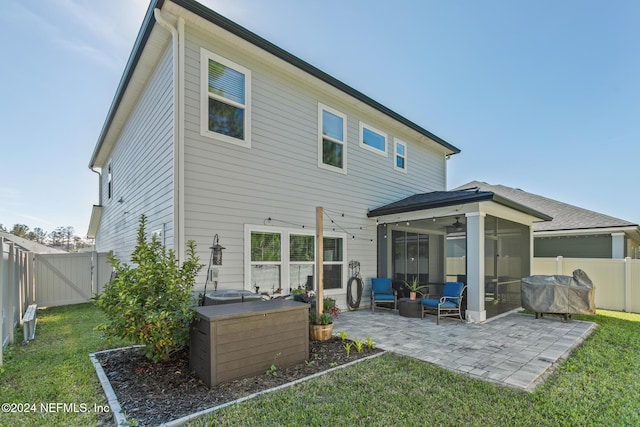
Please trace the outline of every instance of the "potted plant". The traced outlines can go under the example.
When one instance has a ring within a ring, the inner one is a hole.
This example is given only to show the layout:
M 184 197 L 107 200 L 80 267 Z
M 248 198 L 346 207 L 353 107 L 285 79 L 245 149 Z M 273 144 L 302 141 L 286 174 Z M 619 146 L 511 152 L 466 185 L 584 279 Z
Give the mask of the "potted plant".
M 331 337 L 333 325 L 333 319 L 339 314 L 339 309 L 335 304 L 335 300 L 326 296 L 323 301 L 324 312 L 318 316 L 314 307 L 310 306 L 309 317 L 309 323 L 310 339 L 316 341 L 323 341 L 327 340 Z
M 417 277 L 414 277 L 413 281 L 410 283 L 406 281 L 404 282 L 406 289 L 408 289 L 410 293 L 410 297 L 411 301 L 416 299 L 416 294 L 420 294 L 423 295 L 422 288 L 423 290 L 426 286 L 419 284 L 418 279 Z

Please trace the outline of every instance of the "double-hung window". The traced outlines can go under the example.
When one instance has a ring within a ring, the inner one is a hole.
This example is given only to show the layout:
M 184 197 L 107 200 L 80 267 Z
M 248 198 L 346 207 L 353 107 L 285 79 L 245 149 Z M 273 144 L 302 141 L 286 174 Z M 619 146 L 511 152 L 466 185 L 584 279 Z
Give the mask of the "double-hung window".
M 406 173 L 407 169 L 407 144 L 399 140 L 395 139 L 394 141 L 395 149 L 394 169 Z
M 323 264 L 324 289 L 338 289 L 342 288 L 342 280 L 344 263 L 343 248 L 344 239 L 337 237 L 324 237 L 323 242 L 324 257 Z
M 315 236 L 296 230 L 260 227 L 247 225 L 245 229 L 246 249 L 245 256 L 251 260 L 245 267 L 246 280 L 251 288 L 259 287 L 260 292 L 274 292 L 280 288 L 284 294 L 299 287 L 304 288 L 315 288 L 315 271 L 316 265 Z M 345 274 L 344 235 L 338 233 L 323 237 L 324 259 L 323 263 L 324 289 L 340 289 L 344 287 Z
M 281 233 L 275 232 L 252 231 L 250 235 L 250 253 L 251 261 L 250 280 L 252 288 L 259 287 L 262 291 L 273 292 L 281 288 L 282 258 L 282 244 Z
M 318 166 L 326 169 L 333 170 L 346 174 L 347 168 L 347 164 L 346 160 L 347 154 L 346 150 L 347 116 L 340 112 L 324 105 L 319 104 L 318 110 L 319 112 L 319 126 L 318 147 L 319 153 Z
M 201 48 L 201 80 L 202 92 L 201 113 L 201 134 L 210 137 L 247 147 L 251 145 L 250 118 L 250 97 L 251 71 L 207 50 Z
M 289 234 L 289 283 L 290 289 L 303 288 L 313 288 L 314 280 L 313 281 L 315 266 L 315 236 L 311 235 L 292 234 Z
M 360 146 L 371 151 L 386 157 L 387 155 L 387 135 L 371 126 L 360 122 Z

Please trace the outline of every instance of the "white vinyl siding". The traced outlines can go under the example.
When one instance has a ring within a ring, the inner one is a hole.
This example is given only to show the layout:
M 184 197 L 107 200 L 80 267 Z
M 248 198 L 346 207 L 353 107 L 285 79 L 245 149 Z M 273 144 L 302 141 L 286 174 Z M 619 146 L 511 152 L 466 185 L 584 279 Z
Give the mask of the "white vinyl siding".
M 109 165 L 102 175 L 103 201 L 103 213 L 96 237 L 96 250 L 100 252 L 114 251 L 119 260 L 127 261 L 136 244 L 136 235 L 141 214 L 147 215 L 147 232 L 149 237 L 154 230 L 162 230 L 167 247 L 173 247 L 173 122 L 172 57 L 170 48 L 164 53 L 124 126 L 110 157 Z M 111 198 L 108 198 L 109 186 L 111 190 Z M 107 171 L 112 169 L 111 178 Z
M 251 144 L 251 74 L 250 70 L 205 49 L 200 49 L 201 72 L 201 135 L 249 148 Z
M 208 260 L 212 237 L 217 234 L 225 248 L 223 265 L 219 267 L 219 288 L 253 290 L 249 274 L 250 262 L 245 253 L 244 224 L 259 224 L 262 230 L 281 230 L 282 226 L 301 233 L 314 233 L 316 206 L 322 206 L 337 223 L 335 230 L 346 234 L 343 244 L 345 266 L 352 259 L 360 262 L 365 283 L 376 274 L 376 236 L 375 219 L 366 218 L 366 211 L 417 193 L 446 189 L 446 165 L 441 147 L 423 142 L 418 135 L 325 85 L 290 66 L 282 66 L 273 58 L 215 28 L 208 32 L 186 25 L 185 92 L 185 240 L 196 240 L 200 259 Z M 251 150 L 231 144 L 214 144 L 200 133 L 200 48 L 206 49 L 251 70 Z M 319 102 L 346 115 L 344 134 L 350 173 L 333 173 L 318 166 L 319 134 Z M 373 155 L 359 146 L 359 121 L 366 123 L 387 134 L 390 152 L 392 138 L 399 137 L 411 145 L 411 162 L 419 165 L 406 174 L 394 173 L 394 156 Z M 349 271 L 344 267 L 342 289 L 326 290 L 343 305 Z M 299 280 L 286 282 L 285 275 L 291 280 L 291 269 L 282 268 L 282 281 L 285 287 Z M 325 233 L 334 232 L 330 220 L 325 216 Z M 198 284 L 202 287 L 205 276 L 203 272 Z
M 388 153 L 387 148 L 387 134 L 367 124 L 360 122 L 359 142 L 361 147 L 383 156 L 387 157 Z

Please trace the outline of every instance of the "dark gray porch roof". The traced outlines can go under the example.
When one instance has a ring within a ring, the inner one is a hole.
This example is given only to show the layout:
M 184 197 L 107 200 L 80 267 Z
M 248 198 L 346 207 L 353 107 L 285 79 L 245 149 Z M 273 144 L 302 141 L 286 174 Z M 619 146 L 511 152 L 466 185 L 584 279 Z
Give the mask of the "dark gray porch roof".
M 478 189 L 462 189 L 464 190 L 442 191 L 437 191 L 412 195 L 406 198 L 375 209 L 368 212 L 368 217 L 373 217 L 404 213 L 450 206 L 470 203 L 474 203 L 486 201 L 491 201 L 535 217 L 545 221 L 551 221 L 552 217 L 529 207 L 513 201 L 490 191 L 481 191 Z

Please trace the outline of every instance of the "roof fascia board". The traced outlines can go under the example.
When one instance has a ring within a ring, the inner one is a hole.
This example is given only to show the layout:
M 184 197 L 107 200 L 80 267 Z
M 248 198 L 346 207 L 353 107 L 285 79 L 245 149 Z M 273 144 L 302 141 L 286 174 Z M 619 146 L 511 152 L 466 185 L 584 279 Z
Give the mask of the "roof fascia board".
M 558 236 L 564 236 L 569 235 L 573 236 L 588 235 L 599 235 L 623 232 L 629 234 L 638 233 L 638 227 L 622 226 L 624 227 L 589 228 L 579 229 L 546 230 L 542 231 L 534 231 L 534 235 L 542 237 L 549 236 L 549 237 Z

